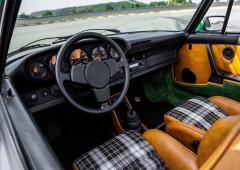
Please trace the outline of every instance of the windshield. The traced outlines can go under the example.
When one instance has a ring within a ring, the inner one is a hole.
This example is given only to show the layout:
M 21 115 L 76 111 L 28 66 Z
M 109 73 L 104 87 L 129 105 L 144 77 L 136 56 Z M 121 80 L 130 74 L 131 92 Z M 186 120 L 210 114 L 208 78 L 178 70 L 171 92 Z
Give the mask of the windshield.
M 87 29 L 117 29 L 123 32 L 148 31 L 156 30 L 177 31 L 184 30 L 190 21 L 196 10 L 201 0 L 161 0 L 163 1 L 141 0 L 136 1 L 134 0 L 59 0 L 55 1 L 43 0 L 22 0 L 21 6 L 16 23 L 11 43 L 9 52 L 16 50 L 33 41 L 44 38 L 66 36 L 74 34 Z M 101 30 L 100 33 L 108 33 L 110 32 Z

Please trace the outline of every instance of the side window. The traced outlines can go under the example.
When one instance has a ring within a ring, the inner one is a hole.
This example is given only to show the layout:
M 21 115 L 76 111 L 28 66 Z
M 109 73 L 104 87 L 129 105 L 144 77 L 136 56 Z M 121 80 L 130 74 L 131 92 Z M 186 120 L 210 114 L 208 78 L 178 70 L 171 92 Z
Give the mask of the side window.
M 201 22 L 196 30 L 196 32 L 221 32 L 226 16 L 227 9 L 229 4 L 228 0 L 221 1 L 217 0 L 215 0 L 212 5 L 209 9 L 204 18 Z
M 226 31 L 227 32 L 229 32 L 240 33 L 240 1 L 237 1 L 235 0 L 234 4 L 232 8 L 232 9 L 228 23 L 228 25 Z

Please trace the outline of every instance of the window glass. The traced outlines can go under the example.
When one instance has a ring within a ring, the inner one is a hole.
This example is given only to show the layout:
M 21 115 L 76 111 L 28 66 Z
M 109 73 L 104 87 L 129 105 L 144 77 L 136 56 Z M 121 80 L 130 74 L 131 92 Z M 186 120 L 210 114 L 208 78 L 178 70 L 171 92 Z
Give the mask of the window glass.
M 180 31 L 186 28 L 202 0 L 22 0 L 21 7 L 18 16 L 12 39 L 9 52 L 16 50 L 31 42 L 44 38 L 66 36 L 89 29 L 117 29 L 123 32 L 148 31 L 164 30 L 165 31 Z M 108 34 L 111 32 L 102 31 L 100 33 Z M 45 44 L 52 42 L 44 42 Z
M 199 32 L 220 32 L 222 29 L 226 14 L 228 6 L 228 0 L 224 0 L 220 1 L 221 0 L 217 0 L 213 2 L 213 3 L 206 14 L 204 18 L 198 27 L 196 31 Z
M 238 32 L 239 34 L 240 30 L 240 1 L 235 1 L 233 6 L 231 14 L 229 20 L 227 28 L 227 30 L 225 31 L 230 32 Z

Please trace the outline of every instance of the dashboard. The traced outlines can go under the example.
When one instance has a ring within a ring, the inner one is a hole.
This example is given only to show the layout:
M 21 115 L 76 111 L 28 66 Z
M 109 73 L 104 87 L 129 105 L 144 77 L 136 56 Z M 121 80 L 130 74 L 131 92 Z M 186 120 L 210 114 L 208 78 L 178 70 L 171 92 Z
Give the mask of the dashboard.
M 46 47 L 41 49 L 36 49 L 24 55 L 20 55 L 19 58 L 9 61 L 4 73 L 7 77 L 11 77 L 13 84 L 26 107 L 33 113 L 44 110 L 65 102 L 56 82 L 55 73 L 55 66 L 58 52 L 60 49 L 62 44 L 55 44 L 50 47 Z M 109 37 L 118 44 L 125 54 L 129 65 L 130 75 L 130 79 L 145 75 L 154 71 L 161 69 L 177 62 L 178 60 L 177 53 L 178 49 L 185 40 L 186 35 L 182 32 L 175 33 L 173 32 L 140 32 L 129 34 L 129 33 L 113 35 Z M 63 72 L 69 72 L 72 66 L 84 64 L 93 61 L 102 61 L 111 58 L 119 59 L 119 57 L 114 49 L 108 44 L 94 40 L 87 39 L 76 43 L 72 46 L 68 50 L 64 56 L 62 67 Z M 124 75 L 121 71 L 110 79 L 110 85 L 113 86 L 123 83 L 124 79 Z M 79 98 L 86 96 L 86 94 L 90 91 L 83 88 L 77 93 Z
M 66 55 L 62 64 L 62 68 L 63 72 L 68 72 L 72 66 L 78 66 L 76 65 L 86 64 L 92 61 L 102 61 L 111 58 L 115 58 L 113 59 L 119 60 L 119 57 L 117 53 L 114 48 L 113 49 L 110 45 L 104 44 L 97 44 L 95 45 L 83 45 L 79 47 L 73 47 Z M 26 66 L 26 71 L 28 75 L 31 80 L 39 81 L 50 80 L 55 78 L 55 68 L 57 57 L 57 52 L 53 53 L 47 54 L 46 55 L 38 57 L 29 61 Z

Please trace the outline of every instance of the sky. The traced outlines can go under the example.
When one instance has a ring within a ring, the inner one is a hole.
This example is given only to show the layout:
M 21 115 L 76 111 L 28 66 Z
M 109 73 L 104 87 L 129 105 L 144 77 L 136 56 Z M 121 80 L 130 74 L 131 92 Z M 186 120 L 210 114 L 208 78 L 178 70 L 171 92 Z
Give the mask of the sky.
M 24 12 L 28 14 L 33 13 L 31 12 L 37 11 L 49 9 L 55 9 L 68 7 L 79 6 L 95 4 L 102 3 L 111 2 L 115 2 L 124 1 L 122 0 L 22 0 L 22 4 L 20 9 L 20 13 Z M 137 0 L 140 2 L 149 3 L 152 1 L 159 1 L 157 0 Z M 192 2 L 198 2 L 202 0 L 200 0 L 192 0 Z

